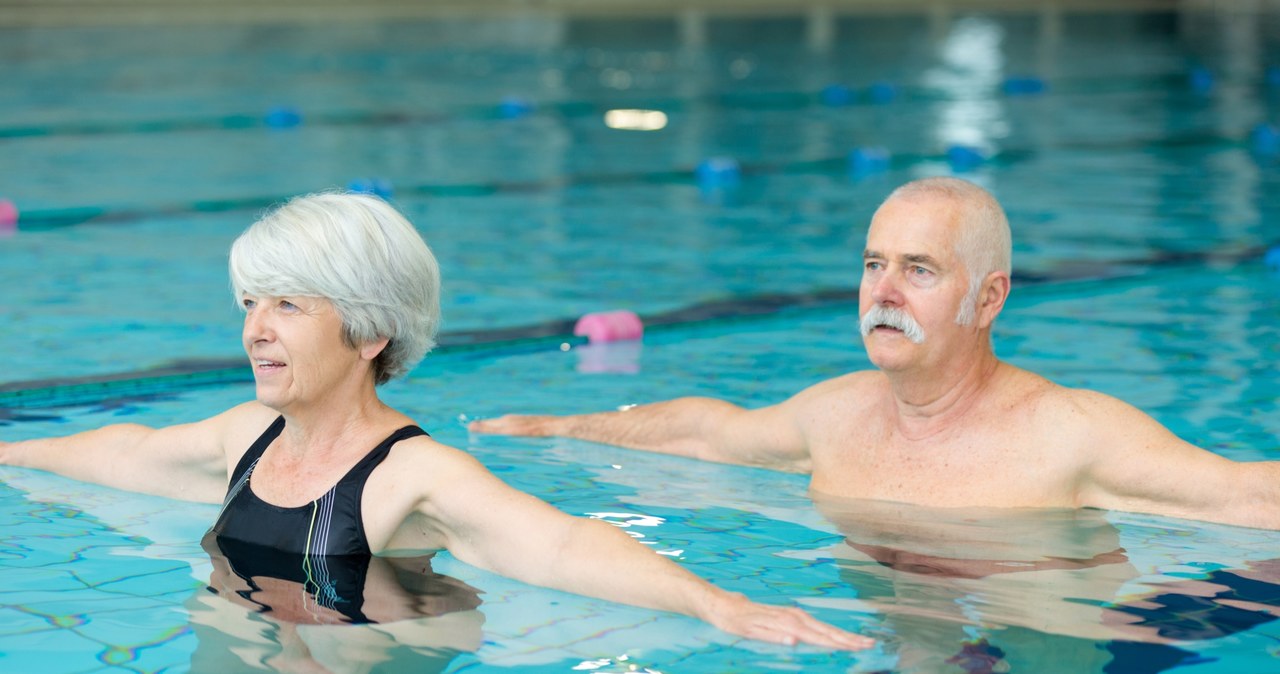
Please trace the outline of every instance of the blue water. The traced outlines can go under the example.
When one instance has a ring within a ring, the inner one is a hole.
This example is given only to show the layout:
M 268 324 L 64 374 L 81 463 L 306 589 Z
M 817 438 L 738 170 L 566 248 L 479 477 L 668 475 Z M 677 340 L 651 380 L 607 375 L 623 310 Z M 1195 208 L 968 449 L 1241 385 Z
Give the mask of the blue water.
M 470 450 L 505 480 L 573 514 L 605 518 L 713 583 L 773 604 L 798 603 L 829 622 L 879 638 L 875 651 L 849 655 L 740 642 L 695 621 L 529 587 L 439 556 L 432 568 L 482 591 L 480 609 L 379 626 L 284 626 L 206 592 L 212 564 L 198 543 L 214 509 L 107 490 L 25 470 L 0 470 L 1 671 L 180 671 L 287 670 L 302 653 L 335 671 L 637 671 L 1150 672 L 1262 672 L 1280 669 L 1278 534 L 1122 513 L 950 512 L 810 501 L 803 477 L 661 457 L 572 441 L 468 437 L 464 420 L 513 410 L 575 412 L 694 394 L 764 406 L 827 377 L 868 366 L 854 331 L 858 254 L 870 213 L 891 187 L 918 175 L 948 173 L 947 147 L 963 142 L 990 157 L 962 174 L 991 188 L 1008 208 L 1015 234 L 1016 290 L 994 333 L 999 355 L 1066 385 L 1091 387 L 1133 402 L 1189 441 L 1239 460 L 1280 459 L 1280 278 L 1261 259 L 1280 239 L 1279 162 L 1250 144 L 1251 128 L 1280 119 L 1267 68 L 1280 65 L 1272 15 L 1067 12 L 1057 41 L 1041 33 L 1036 17 L 960 13 L 940 31 L 922 16 L 840 17 L 829 51 L 807 49 L 800 19 L 713 18 L 705 47 L 682 46 L 671 22 L 496 17 L 339 24 L 0 29 L 0 60 L 16 94 L 0 99 L 0 193 L 24 212 L 17 233 L 0 238 L 0 433 L 5 440 L 68 433 L 122 420 L 161 426 L 201 418 L 253 395 L 244 383 L 199 386 L 179 373 L 239 358 L 239 316 L 227 291 L 225 248 L 272 201 L 361 179 L 383 178 L 442 259 L 446 347 L 383 394 L 444 442 Z M 460 349 L 461 334 L 513 331 L 619 306 L 659 318 L 701 303 L 727 300 L 721 310 L 651 327 L 643 343 L 584 347 L 566 336 Z M 1018 561 L 1124 553 L 1124 561 L 1084 570 L 1011 573 L 976 580 L 894 571 L 857 557 L 845 538 L 954 557 Z M 603 111 L 620 106 L 665 109 L 670 125 L 657 133 L 605 128 Z M 734 157 L 743 169 L 738 185 L 699 185 L 694 169 L 707 157 Z M 860 146 L 885 146 L 895 157 L 885 172 L 851 173 L 846 155 Z M 297 109 L 300 126 L 275 130 L 262 121 L 273 105 Z M 1042 94 L 1006 94 L 1006 76 L 1042 76 Z M 504 120 L 498 104 L 515 95 L 533 103 L 531 115 Z M 817 293 L 818 304 L 755 315 L 771 296 L 793 304 Z M 837 83 L 854 91 L 849 105 L 824 104 L 822 90 Z M 141 388 L 120 379 L 186 362 Z M 1197 64 L 1209 68 L 1216 86 L 1197 92 L 1190 75 Z M 892 83 L 893 100 L 872 101 L 870 85 Z M 77 383 L 77 398 L 51 380 Z

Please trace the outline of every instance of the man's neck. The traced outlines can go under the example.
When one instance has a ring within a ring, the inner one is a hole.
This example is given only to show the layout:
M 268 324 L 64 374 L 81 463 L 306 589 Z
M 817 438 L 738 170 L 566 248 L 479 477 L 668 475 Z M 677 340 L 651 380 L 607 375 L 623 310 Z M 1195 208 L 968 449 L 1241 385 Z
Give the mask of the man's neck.
M 984 398 L 1001 368 L 1001 363 L 989 349 L 984 348 L 980 352 L 967 357 L 956 358 L 951 361 L 965 363 L 963 367 L 948 367 L 919 371 L 888 373 L 896 415 L 895 424 L 899 432 L 909 440 L 922 440 L 950 428 Z

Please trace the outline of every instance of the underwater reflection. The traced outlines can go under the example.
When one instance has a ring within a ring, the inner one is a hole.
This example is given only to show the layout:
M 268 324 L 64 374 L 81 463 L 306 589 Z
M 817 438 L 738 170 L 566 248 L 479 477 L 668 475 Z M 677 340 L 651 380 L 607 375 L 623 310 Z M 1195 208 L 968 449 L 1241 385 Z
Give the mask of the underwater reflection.
M 846 538 L 832 550 L 842 580 L 858 590 L 860 608 L 878 611 L 897 644 L 900 672 L 988 673 L 1027 671 L 1050 673 L 1122 672 L 1152 674 L 1203 660 L 1186 642 L 1225 637 L 1280 618 L 1280 561 L 1251 562 L 1235 569 L 1217 568 L 1196 579 L 1142 577 L 1104 511 L 1065 509 L 931 508 L 893 502 L 835 498 L 814 494 L 815 506 Z
M 481 603 L 478 591 L 467 584 L 431 570 L 431 555 L 411 557 L 382 557 L 367 555 L 307 557 L 208 536 L 202 541 L 213 565 L 207 592 L 196 593 L 187 604 L 199 646 L 192 657 L 192 671 L 243 671 L 246 666 L 263 671 L 386 672 L 441 672 L 458 654 L 476 651 L 482 642 L 483 615 L 476 609 Z

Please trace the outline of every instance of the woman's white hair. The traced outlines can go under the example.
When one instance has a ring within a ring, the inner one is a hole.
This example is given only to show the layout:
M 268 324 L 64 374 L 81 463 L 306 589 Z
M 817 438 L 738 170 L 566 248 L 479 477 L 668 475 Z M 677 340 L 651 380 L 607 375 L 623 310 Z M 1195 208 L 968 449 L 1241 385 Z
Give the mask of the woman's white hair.
M 955 320 L 960 325 L 971 325 L 975 319 L 979 291 L 987 275 L 995 270 L 1012 274 L 1012 245 L 1010 228 L 1005 212 L 992 194 L 974 183 L 954 177 L 929 177 L 906 183 L 892 192 L 886 201 L 896 198 L 916 199 L 929 198 L 941 199 L 952 203 L 957 210 L 959 234 L 956 240 L 956 254 L 968 271 L 969 285 Z
M 343 322 L 345 341 L 353 347 L 386 338 L 390 341 L 374 362 L 375 383 L 381 384 L 409 372 L 434 346 L 440 322 L 440 274 L 436 259 L 413 225 L 385 201 L 367 194 L 320 193 L 297 197 L 267 214 L 243 232 L 232 245 L 230 256 L 230 276 L 237 303 L 244 294 L 276 297 L 300 296 L 325 298 L 333 303 Z

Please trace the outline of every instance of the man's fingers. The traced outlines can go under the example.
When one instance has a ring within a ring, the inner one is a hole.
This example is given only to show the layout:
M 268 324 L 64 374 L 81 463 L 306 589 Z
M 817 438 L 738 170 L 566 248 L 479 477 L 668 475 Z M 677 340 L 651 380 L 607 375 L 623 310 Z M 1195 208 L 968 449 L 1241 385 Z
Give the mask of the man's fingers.
M 476 433 L 507 435 L 545 435 L 544 427 L 547 417 L 526 415 L 504 415 L 493 419 L 481 419 L 473 421 L 468 425 L 468 430 Z
M 472 421 L 468 426 L 468 430 L 476 432 L 494 434 L 509 434 L 519 426 L 516 422 L 517 417 L 513 415 L 504 415 L 499 417 L 491 419 L 483 419 Z

